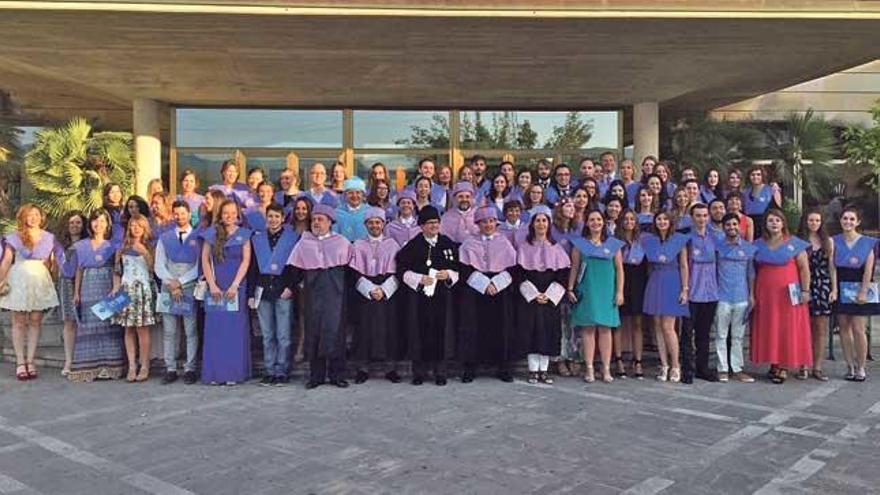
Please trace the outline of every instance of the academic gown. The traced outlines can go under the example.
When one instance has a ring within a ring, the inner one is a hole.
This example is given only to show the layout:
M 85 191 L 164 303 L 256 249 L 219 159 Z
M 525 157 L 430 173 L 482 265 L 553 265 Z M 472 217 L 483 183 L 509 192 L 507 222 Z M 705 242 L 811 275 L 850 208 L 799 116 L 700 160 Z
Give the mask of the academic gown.
M 435 293 L 429 297 L 424 292 L 424 287 L 419 284 L 413 290 L 413 281 L 405 274 L 409 271 L 418 274 L 428 274 L 430 269 L 460 271 L 457 244 L 445 235 L 438 235 L 436 246 L 430 246 L 421 232 L 401 248 L 396 257 L 398 279 L 406 286 L 401 288 L 400 311 L 401 323 L 406 330 L 406 346 L 408 357 L 415 362 L 434 362 L 453 359 L 455 351 L 455 322 L 453 310 L 454 298 L 452 281 L 435 281 Z
M 321 240 L 309 232 L 304 232 L 291 254 L 288 264 L 293 266 L 286 287 L 293 288 L 303 281 L 302 296 L 304 298 L 305 318 L 304 352 L 307 359 L 338 358 L 343 357 L 345 349 L 346 297 L 345 285 L 347 266 L 351 256 L 351 245 L 344 237 L 334 232 Z
M 399 249 L 397 242 L 390 237 L 382 236 L 378 239 L 368 238 L 355 241 L 350 266 L 354 276 L 353 281 L 356 291 L 350 307 L 356 314 L 357 325 L 353 337 L 352 358 L 361 361 L 401 360 L 403 356 L 402 340 L 399 336 L 397 306 L 399 286 L 396 271 L 395 257 Z M 368 294 L 376 287 L 381 288 L 385 296 L 380 300 L 372 299 Z
M 461 262 L 461 282 L 459 286 L 458 360 L 468 364 L 500 364 L 512 359 L 515 306 L 513 282 L 511 271 L 516 261 L 516 252 L 511 244 L 503 234 L 495 233 L 489 240 L 480 235 L 471 237 L 462 244 L 459 255 Z M 500 291 L 494 296 L 488 295 L 472 277 L 490 279 Z

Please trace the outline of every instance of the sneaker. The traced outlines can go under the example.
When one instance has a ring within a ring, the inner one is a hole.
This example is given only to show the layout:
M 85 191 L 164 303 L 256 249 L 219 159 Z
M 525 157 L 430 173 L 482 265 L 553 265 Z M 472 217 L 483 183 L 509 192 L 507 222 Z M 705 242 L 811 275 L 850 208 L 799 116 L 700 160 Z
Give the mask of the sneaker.
M 190 385 L 195 384 L 197 380 L 196 372 L 192 371 L 186 371 L 184 374 L 183 380 L 185 384 Z
M 260 385 L 265 386 L 272 386 L 275 382 L 275 377 L 273 376 L 267 375 L 262 378 L 260 382 Z
M 729 377 L 728 373 L 724 372 L 719 372 L 718 375 L 718 381 L 723 383 L 727 383 L 729 381 Z
M 742 383 L 751 383 L 755 382 L 755 378 L 743 372 L 736 372 L 738 373 L 734 373 L 734 379 Z
M 178 380 L 178 375 L 176 371 L 167 371 L 164 375 L 161 381 L 162 384 L 165 385 L 170 384 Z

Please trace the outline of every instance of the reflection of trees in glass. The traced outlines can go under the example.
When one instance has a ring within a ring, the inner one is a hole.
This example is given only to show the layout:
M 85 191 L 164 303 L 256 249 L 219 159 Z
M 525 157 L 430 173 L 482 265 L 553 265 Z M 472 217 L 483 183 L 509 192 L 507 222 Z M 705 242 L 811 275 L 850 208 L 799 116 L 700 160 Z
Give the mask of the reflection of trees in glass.
M 411 126 L 411 135 L 407 138 L 394 140 L 395 145 L 417 148 L 449 148 L 449 127 L 448 120 L 443 114 L 434 114 L 430 125 L 426 127 L 417 125 Z
M 585 148 L 592 136 L 593 124 L 592 119 L 585 119 L 580 112 L 568 112 L 563 123 L 554 127 L 542 146 L 539 142 L 539 137 L 528 118 L 520 121 L 516 111 L 491 112 L 491 121 L 484 117 L 483 112 L 477 112 L 462 112 L 460 125 L 461 147 L 467 149 L 567 149 L 572 150 Z M 449 126 L 446 116 L 435 114 L 430 125 L 426 126 L 415 125 L 411 127 L 411 134 L 408 138 L 396 140 L 394 144 L 416 148 L 445 148 L 449 146 Z
M 592 136 L 593 124 L 592 120 L 583 120 L 578 112 L 568 112 L 564 124 L 560 126 L 554 126 L 551 136 L 544 144 L 544 149 L 583 149 Z

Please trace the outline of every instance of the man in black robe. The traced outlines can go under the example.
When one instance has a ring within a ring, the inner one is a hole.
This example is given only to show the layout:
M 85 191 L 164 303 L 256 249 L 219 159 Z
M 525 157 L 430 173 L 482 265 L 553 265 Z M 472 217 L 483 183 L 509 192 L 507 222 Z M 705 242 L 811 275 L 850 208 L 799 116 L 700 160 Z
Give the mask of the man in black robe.
M 446 361 L 453 358 L 455 346 L 455 325 L 452 307 L 454 302 L 453 287 L 459 279 L 458 245 L 446 236 L 440 234 L 440 215 L 436 208 L 429 205 L 419 210 L 418 223 L 423 231 L 402 247 L 396 256 L 398 277 L 407 287 L 402 289 L 401 322 L 408 335 L 408 352 L 413 368 L 412 384 L 422 385 L 428 371 L 433 370 L 435 382 L 439 387 L 446 384 Z
M 289 298 L 297 285 L 302 281 L 305 312 L 304 345 L 306 357 L 309 361 L 310 375 L 305 388 L 313 389 L 326 381 L 341 388 L 348 387 L 348 382 L 344 379 L 345 369 L 345 287 L 346 273 L 351 256 L 351 244 L 341 235 L 330 230 L 335 214 L 333 209 L 325 205 L 317 205 L 312 213 L 311 232 L 304 232 L 287 261 L 293 268 L 286 277 L 285 288 L 282 298 Z

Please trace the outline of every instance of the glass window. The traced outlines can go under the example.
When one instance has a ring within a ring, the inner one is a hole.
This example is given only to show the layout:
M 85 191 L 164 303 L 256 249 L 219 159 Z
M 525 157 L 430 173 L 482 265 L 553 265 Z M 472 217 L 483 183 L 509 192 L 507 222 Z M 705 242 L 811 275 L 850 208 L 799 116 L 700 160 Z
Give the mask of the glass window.
M 355 170 L 357 175 L 365 180 L 368 180 L 372 167 L 376 163 L 380 163 L 384 164 L 395 189 L 399 189 L 413 181 L 417 174 L 417 166 L 419 161 L 423 158 L 432 158 L 437 167 L 448 163 L 448 155 L 417 155 L 395 154 L 355 154 Z
M 190 169 L 194 171 L 198 180 L 198 191 L 202 193 L 207 190 L 210 185 L 220 182 L 220 170 L 221 166 L 224 161 L 232 158 L 232 153 L 200 153 L 178 152 L 177 159 L 177 172 L 178 176 L 172 179 L 176 185 L 179 185 L 180 176 L 184 170 Z
M 278 187 L 279 183 L 278 180 L 283 170 L 287 168 L 287 156 L 256 156 L 248 155 L 247 160 L 248 168 L 260 166 L 267 174 L 269 179 Z M 309 187 L 309 171 L 312 165 L 316 163 L 323 163 L 326 167 L 329 175 L 331 167 L 336 163 L 336 156 L 303 156 L 297 153 L 299 160 L 299 188 L 302 190 Z
M 465 149 L 521 149 L 526 150 L 549 149 L 588 150 L 596 148 L 618 149 L 618 111 L 588 112 L 478 111 L 461 111 L 460 130 L 461 147 Z
M 449 148 L 449 133 L 448 112 L 414 111 L 353 111 L 354 136 L 354 148 L 361 148 L 398 149 L 405 148 L 427 149 Z
M 176 146 L 181 147 L 293 148 L 342 148 L 343 132 L 343 121 L 342 110 L 273 110 L 251 109 L 203 109 L 183 108 L 176 111 Z

